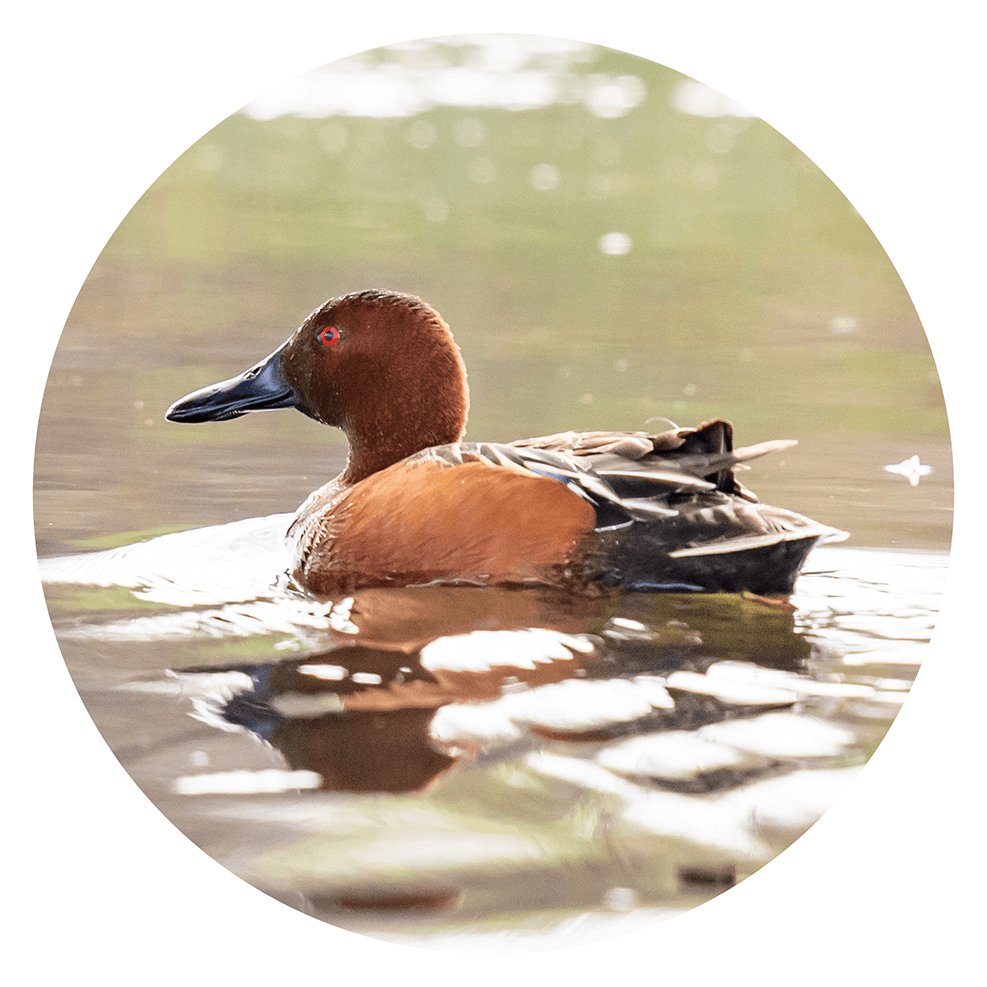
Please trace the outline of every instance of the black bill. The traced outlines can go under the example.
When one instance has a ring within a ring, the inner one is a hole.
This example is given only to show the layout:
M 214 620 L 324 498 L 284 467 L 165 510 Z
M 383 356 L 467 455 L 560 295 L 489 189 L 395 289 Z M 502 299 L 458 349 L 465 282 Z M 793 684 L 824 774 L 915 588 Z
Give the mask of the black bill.
M 230 420 L 251 412 L 293 407 L 308 413 L 283 375 L 280 361 L 287 342 L 268 357 L 236 377 L 198 389 L 173 403 L 164 416 L 167 421 L 185 423 L 198 423 Z

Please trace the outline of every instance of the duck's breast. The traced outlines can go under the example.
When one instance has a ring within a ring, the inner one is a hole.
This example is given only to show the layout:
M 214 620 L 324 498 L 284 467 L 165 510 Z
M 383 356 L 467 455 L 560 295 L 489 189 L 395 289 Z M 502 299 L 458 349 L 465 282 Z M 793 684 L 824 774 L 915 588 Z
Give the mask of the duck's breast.
M 453 467 L 440 461 L 400 462 L 363 480 L 345 492 L 326 497 L 321 510 L 309 510 L 293 525 L 292 536 L 297 545 L 295 577 L 308 591 L 327 596 L 363 585 L 411 585 L 437 581 L 485 584 L 563 583 L 571 579 L 583 546 L 595 527 L 595 507 L 558 480 L 471 461 Z

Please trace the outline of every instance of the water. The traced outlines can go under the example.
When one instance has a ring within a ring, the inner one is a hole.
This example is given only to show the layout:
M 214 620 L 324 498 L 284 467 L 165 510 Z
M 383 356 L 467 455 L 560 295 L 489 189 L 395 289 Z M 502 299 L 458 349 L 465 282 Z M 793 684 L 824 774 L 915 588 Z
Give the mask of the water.
M 906 696 L 936 619 L 951 525 L 952 477 L 945 409 L 923 330 L 892 266 L 859 216 L 816 168 L 762 122 L 721 104 L 686 79 L 618 53 L 561 47 L 528 68 L 557 80 L 536 103 L 431 101 L 368 117 L 366 107 L 337 107 L 330 117 L 251 112 L 232 117 L 185 154 L 143 198 L 102 254 L 74 308 L 53 364 L 37 439 L 35 519 L 50 611 L 67 665 L 99 729 L 130 774 L 172 822 L 230 870 L 288 904 L 336 925 L 403 942 L 550 945 L 608 935 L 679 913 L 737 883 L 791 843 L 836 799 L 874 751 Z M 814 552 L 789 612 L 733 598 L 635 596 L 605 603 L 473 591 L 366 594 L 327 613 L 282 586 L 277 533 L 295 506 L 343 463 L 341 437 L 287 411 L 211 427 L 167 426 L 160 416 L 176 396 L 242 369 L 273 349 L 323 297 L 373 284 L 413 291 L 435 304 L 451 324 L 468 362 L 473 402 L 469 438 L 500 440 L 570 428 L 640 428 L 659 415 L 690 425 L 718 414 L 734 419 L 739 444 L 796 436 L 799 448 L 759 462 L 745 481 L 764 499 L 852 531 L 850 544 Z M 441 45 L 394 57 L 388 77 L 456 68 Z M 916 483 L 885 468 L 916 456 L 931 470 Z
M 41 563 L 60 647 L 88 708 L 125 769 L 157 806 L 199 846 L 244 879 L 291 906 L 341 927 L 392 940 L 457 947 L 463 936 L 503 949 L 502 935 L 556 945 L 590 941 L 667 918 L 733 886 L 789 845 L 843 793 L 882 738 L 914 679 L 935 619 L 946 560 L 942 554 L 818 549 L 789 609 L 731 596 L 632 595 L 610 600 L 577 600 L 537 591 L 437 588 L 365 591 L 326 606 L 277 588 L 281 516 L 164 536 L 135 546 Z

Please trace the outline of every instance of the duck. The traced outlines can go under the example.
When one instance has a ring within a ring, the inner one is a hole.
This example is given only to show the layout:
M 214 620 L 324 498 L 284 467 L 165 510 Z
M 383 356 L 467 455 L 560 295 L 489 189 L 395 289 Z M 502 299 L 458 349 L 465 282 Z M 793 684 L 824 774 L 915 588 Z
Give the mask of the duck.
M 654 432 L 572 431 L 506 442 L 465 442 L 469 402 L 466 365 L 449 327 L 437 311 L 415 294 L 372 288 L 333 297 L 314 310 L 275 352 L 235 377 L 197 389 L 170 405 L 164 417 L 174 423 L 222 422 L 254 412 L 292 408 L 322 424 L 343 430 L 349 444 L 344 471 L 310 495 L 298 509 L 286 532 L 292 581 L 305 594 L 326 600 L 369 587 L 445 585 L 554 588 L 573 593 L 667 592 L 745 593 L 772 600 L 787 600 L 811 549 L 820 542 L 841 540 L 847 533 L 788 510 L 763 504 L 736 477 L 753 459 L 795 446 L 795 439 L 774 440 L 734 449 L 732 424 L 723 418 Z

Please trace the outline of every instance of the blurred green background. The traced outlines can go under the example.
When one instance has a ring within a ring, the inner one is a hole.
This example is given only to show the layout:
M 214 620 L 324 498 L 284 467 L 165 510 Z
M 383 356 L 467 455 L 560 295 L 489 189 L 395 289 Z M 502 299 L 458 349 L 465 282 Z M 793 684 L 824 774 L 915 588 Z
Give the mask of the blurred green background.
M 343 464 L 343 436 L 291 412 L 254 415 L 224 425 L 178 426 L 163 422 L 165 407 L 186 392 L 238 372 L 276 348 L 324 298 L 370 286 L 421 294 L 450 322 L 468 365 L 473 400 L 468 439 L 506 440 L 571 428 L 640 429 L 662 416 L 684 426 L 722 415 L 734 421 L 738 444 L 798 437 L 800 447 L 757 463 L 744 479 L 762 498 L 851 531 L 854 545 L 947 550 L 951 530 L 952 480 L 948 426 L 934 361 L 906 290 L 866 223 L 828 179 L 785 138 L 721 95 L 662 66 L 608 49 L 547 38 L 496 35 L 415 42 L 359 55 L 291 81 L 224 121 L 178 158 L 134 207 L 100 255 L 63 331 L 45 395 L 36 458 L 36 522 L 42 555 L 105 544 L 152 532 L 290 510 Z M 914 455 L 934 470 L 916 486 L 883 468 Z

